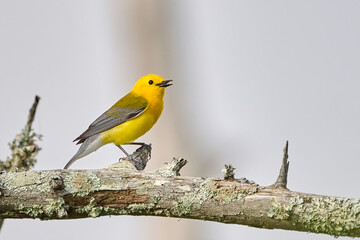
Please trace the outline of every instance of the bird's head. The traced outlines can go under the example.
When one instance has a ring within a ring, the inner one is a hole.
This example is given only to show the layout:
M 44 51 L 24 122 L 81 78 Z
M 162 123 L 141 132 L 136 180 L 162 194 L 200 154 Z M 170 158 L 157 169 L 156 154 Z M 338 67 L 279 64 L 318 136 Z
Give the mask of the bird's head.
M 132 91 L 137 94 L 146 98 L 146 99 L 153 98 L 163 98 L 165 90 L 165 88 L 172 85 L 172 80 L 164 80 L 161 76 L 153 74 L 149 74 L 144 76 L 138 80 L 134 86 Z

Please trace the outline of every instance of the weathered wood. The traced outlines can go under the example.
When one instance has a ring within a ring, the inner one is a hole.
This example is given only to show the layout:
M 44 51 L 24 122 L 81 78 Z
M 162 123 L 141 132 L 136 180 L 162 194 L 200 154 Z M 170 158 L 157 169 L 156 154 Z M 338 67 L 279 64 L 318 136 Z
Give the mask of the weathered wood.
M 336 236 L 343 236 L 360 237 L 360 201 L 356 199 L 349 199 L 294 192 L 282 188 L 264 187 L 248 183 L 248 181 L 226 180 L 215 178 L 185 177 L 179 176 L 179 169 L 187 162 L 182 159 L 174 159 L 171 163 L 156 171 L 150 172 L 141 172 L 136 170 L 130 162 L 124 161 L 103 169 L 95 170 L 61 170 L 18 172 L 11 172 L 0 175 L 0 218 L 7 218 L 74 219 L 79 218 L 96 217 L 108 215 L 141 215 L 199 219 L 225 223 L 240 224 L 261 228 L 291 230 L 329 234 Z

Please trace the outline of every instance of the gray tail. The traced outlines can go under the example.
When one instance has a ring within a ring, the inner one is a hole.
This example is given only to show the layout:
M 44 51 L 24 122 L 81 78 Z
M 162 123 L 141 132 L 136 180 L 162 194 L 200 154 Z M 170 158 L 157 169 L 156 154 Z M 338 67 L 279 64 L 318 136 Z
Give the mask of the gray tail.
M 84 157 L 94 151 L 95 151 L 100 147 L 104 145 L 100 140 L 100 136 L 101 135 L 97 134 L 86 139 L 77 152 L 70 160 L 66 165 L 64 168 L 64 169 L 68 169 L 75 161 L 83 157 Z
M 72 158 L 71 159 L 66 165 L 64 168 L 65 169 L 67 169 L 77 160 L 76 155 Z

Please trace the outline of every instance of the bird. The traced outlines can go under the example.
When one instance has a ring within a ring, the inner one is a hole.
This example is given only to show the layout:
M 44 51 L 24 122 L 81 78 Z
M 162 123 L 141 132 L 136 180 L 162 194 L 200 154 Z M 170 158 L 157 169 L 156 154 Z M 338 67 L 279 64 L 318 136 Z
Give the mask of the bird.
M 140 78 L 129 93 L 116 102 L 113 106 L 101 115 L 78 137 L 74 141 L 81 145 L 79 149 L 66 165 L 63 169 L 68 169 L 75 161 L 88 155 L 106 144 L 113 143 L 126 154 L 130 160 L 130 156 L 121 145 L 131 144 L 138 145 L 144 145 L 146 144 L 134 141 L 150 130 L 159 118 L 163 110 L 164 103 L 163 99 L 166 87 L 172 86 L 172 80 L 164 80 L 161 76 L 154 74 L 149 74 Z

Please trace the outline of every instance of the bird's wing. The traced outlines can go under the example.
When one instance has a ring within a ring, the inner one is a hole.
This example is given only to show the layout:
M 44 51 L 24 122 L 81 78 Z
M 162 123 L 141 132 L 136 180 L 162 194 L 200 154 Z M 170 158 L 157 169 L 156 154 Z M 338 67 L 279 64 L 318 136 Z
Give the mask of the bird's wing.
M 120 100 L 113 106 L 99 117 L 90 125 L 88 129 L 77 138 L 73 141 L 78 141 L 77 145 L 78 144 L 82 143 L 88 138 L 94 135 L 105 131 L 121 124 L 142 114 L 147 107 L 148 103 L 144 98 L 140 97 L 131 97 L 127 95 Z

